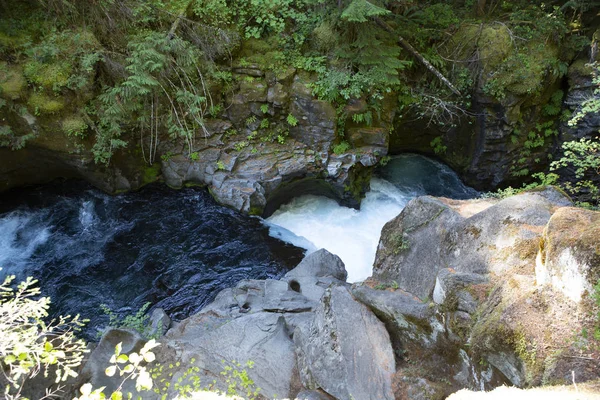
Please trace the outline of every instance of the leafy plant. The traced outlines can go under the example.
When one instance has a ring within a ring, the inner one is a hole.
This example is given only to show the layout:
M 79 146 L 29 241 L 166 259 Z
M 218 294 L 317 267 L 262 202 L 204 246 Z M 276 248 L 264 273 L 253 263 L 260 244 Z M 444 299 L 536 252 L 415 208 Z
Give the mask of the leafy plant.
M 76 334 L 86 321 L 80 319 L 78 315 L 74 317 L 61 317 L 46 323 L 51 300 L 47 297 L 40 297 L 40 290 L 36 287 L 37 281 L 30 277 L 13 288 L 15 276 L 10 274 L 0 285 L 0 363 L 7 381 L 4 396 L 10 400 L 22 398 L 21 393 L 24 386 L 39 374 L 47 377 L 52 373 L 55 377 L 54 381 L 57 385 L 71 377 L 76 377 L 78 368 L 88 350 L 83 340 L 77 338 Z M 60 385 L 54 392 L 61 390 Z
M 149 339 L 155 339 L 161 336 L 164 332 L 151 332 L 152 327 L 149 323 L 149 316 L 146 312 L 152 303 L 147 302 L 135 313 L 122 318 L 111 310 L 107 305 L 103 304 L 100 305 L 100 309 L 109 317 L 108 327 L 115 328 L 131 329 L 139 332 L 142 337 Z M 103 332 L 99 332 L 99 336 L 101 336 Z
M 333 147 L 333 151 L 336 155 L 340 155 L 345 153 L 350 149 L 350 145 L 348 142 L 344 141 L 341 142 Z
M 289 125 L 293 127 L 297 126 L 298 122 L 297 118 L 292 115 L 293 114 L 288 114 L 286 120 Z
M 447 151 L 447 146 L 443 144 L 443 136 L 439 136 L 435 138 L 430 142 L 430 145 L 434 151 L 435 154 L 443 154 Z

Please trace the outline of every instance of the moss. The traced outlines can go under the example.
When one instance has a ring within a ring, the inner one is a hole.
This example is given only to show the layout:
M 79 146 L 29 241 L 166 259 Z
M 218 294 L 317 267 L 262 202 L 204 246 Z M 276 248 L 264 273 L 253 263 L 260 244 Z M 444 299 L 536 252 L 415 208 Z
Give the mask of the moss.
M 262 215 L 263 209 L 260 207 L 255 206 L 251 206 L 249 211 L 249 215 L 253 215 L 258 216 Z
M 147 167 L 143 172 L 142 181 L 142 185 L 145 185 L 157 181 L 161 171 L 161 167 L 160 163 L 155 163 L 152 165 Z
M 15 66 L 8 67 L 5 63 L 4 65 L 0 65 L 0 95 L 6 99 L 15 100 L 21 97 L 25 91 L 27 83 L 19 67 Z
M 462 28 L 458 30 L 450 44 L 452 44 L 449 49 L 451 51 L 458 49 L 462 58 L 469 58 L 477 49 L 485 73 L 489 73 L 502 63 L 505 58 L 510 54 L 512 46 L 510 34 L 504 25 L 486 25 L 480 28 L 480 25 L 466 25 Z
M 61 111 L 64 107 L 64 101 L 58 98 L 49 96 L 45 94 L 39 93 L 34 93 L 29 97 L 28 104 L 35 114 L 55 114 Z
M 26 43 L 30 39 L 26 36 L 22 35 L 12 36 L 0 30 L 0 49 L 8 49 L 13 50 L 17 49 Z
M 367 168 L 357 165 L 350 170 L 349 178 L 350 184 L 344 186 L 345 191 L 350 194 L 353 199 L 358 202 L 364 197 L 365 193 L 368 188 L 370 184 L 372 173 L 372 169 Z
M 84 137 L 88 126 L 86 122 L 82 118 L 78 116 L 71 116 L 64 119 L 61 124 L 63 132 L 71 136 Z
M 57 62 L 48 64 L 44 64 L 36 61 L 31 62 L 26 64 L 24 70 L 24 74 L 28 81 L 37 86 L 50 90 L 58 91 L 61 88 L 67 86 L 67 84 L 72 72 L 72 65 L 66 62 Z
M 568 71 L 569 75 L 590 76 L 592 75 L 593 69 L 590 65 L 586 60 L 578 59 L 580 60 L 577 60 L 570 66 Z

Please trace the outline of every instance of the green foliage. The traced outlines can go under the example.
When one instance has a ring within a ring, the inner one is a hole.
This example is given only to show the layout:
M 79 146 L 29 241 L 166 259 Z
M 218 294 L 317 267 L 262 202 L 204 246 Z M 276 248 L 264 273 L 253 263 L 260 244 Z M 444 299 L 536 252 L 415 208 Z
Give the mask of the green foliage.
M 162 155 L 161 156 L 161 160 L 165 162 L 167 162 L 175 155 L 171 152 L 169 151 Z
M 14 288 L 13 283 L 16 276 L 7 276 L 0 285 L 0 364 L 7 382 L 4 395 L 8 400 L 21 398 L 21 388 L 41 373 L 45 378 L 52 374 L 56 383 L 64 382 L 71 377 L 76 377 L 78 368 L 87 350 L 85 343 L 75 335 L 85 323 L 78 317 L 61 317 L 48 323 L 46 321 L 50 304 L 50 298 L 40 296 L 40 290 L 36 287 L 37 281 L 29 277 Z
M 571 141 L 562 143 L 563 156 L 558 160 L 551 162 L 550 171 L 558 171 L 562 168 L 572 167 L 574 170 L 576 182 L 565 182 L 560 185 L 568 192 L 582 200 L 598 204 L 600 201 L 600 189 L 594 182 L 594 178 L 597 179 L 600 174 L 600 143 L 599 138 L 591 139 L 582 138 L 578 141 Z
M 8 147 L 12 150 L 17 150 L 21 149 L 25 146 L 28 141 L 36 137 L 36 134 L 33 132 L 21 136 L 15 135 L 12 129 L 9 125 L 0 125 L 0 147 Z
M 352 0 L 348 7 L 343 11 L 341 15 L 341 19 L 350 22 L 357 22 L 359 23 L 366 22 L 372 17 L 377 16 L 381 16 L 390 14 L 390 11 L 375 5 L 367 0 Z
M 152 327 L 149 323 L 149 317 L 147 311 L 151 303 L 147 302 L 135 313 L 131 315 L 128 315 L 122 318 L 111 310 L 106 304 L 100 304 L 100 308 L 109 318 L 108 328 L 114 328 L 131 329 L 137 331 L 143 337 L 147 339 L 155 339 L 161 336 L 164 332 L 152 332 Z M 98 335 L 101 336 L 103 332 L 99 332 Z
M 223 161 L 219 160 L 216 164 L 217 170 L 226 170 L 226 167 Z
M 546 79 L 549 75 L 558 78 L 566 74 L 568 65 L 559 51 L 559 46 L 569 32 L 568 22 L 565 16 L 559 8 L 548 9 L 541 5 L 533 4 L 523 8 L 515 8 L 509 15 L 509 21 L 505 24 L 504 33 L 505 38 L 502 51 L 504 55 L 500 62 L 495 65 L 490 65 L 489 78 L 484 88 L 484 92 L 502 100 L 509 93 L 516 95 L 537 95 L 543 91 Z M 555 108 L 547 108 L 546 112 L 556 112 Z M 515 41 L 516 36 L 519 40 Z
M 542 115 L 548 117 L 552 117 L 556 116 L 560 114 L 562 109 L 562 100 L 565 93 L 561 90 L 557 90 L 552 96 L 549 102 L 544 105 L 542 109 Z
M 99 97 L 99 118 L 97 139 L 93 149 L 97 162 L 107 164 L 115 150 L 127 144 L 121 138 L 124 126 L 138 126 L 151 137 L 156 137 L 160 128 L 166 130 L 172 138 L 183 138 L 191 154 L 196 131 L 204 128 L 204 117 L 210 107 L 211 103 L 204 90 L 204 81 L 197 60 L 202 58 L 197 49 L 191 43 L 177 37 L 169 38 L 165 34 L 151 32 L 134 38 L 127 46 L 130 52 L 125 69 L 129 75 L 124 81 L 112 87 L 107 87 Z
M 200 157 L 198 152 L 192 152 L 190 155 L 190 160 L 194 161 L 195 162 L 199 161 Z
M 438 155 L 440 154 L 444 154 L 447 150 L 447 146 L 443 144 L 443 136 L 439 136 L 435 138 L 430 142 L 430 145 L 434 151 L 434 153 Z
M 59 93 L 65 88 L 80 90 L 90 85 L 95 73 L 95 65 L 102 57 L 100 50 L 100 45 L 92 33 L 86 30 L 76 31 L 66 30 L 59 33 L 53 32 L 46 36 L 40 43 L 26 48 L 25 52 L 30 61 L 25 64 L 24 74 L 27 79 L 34 87 Z
M 286 120 L 289 125 L 293 127 L 297 126 L 298 122 L 297 118 L 295 118 L 292 114 L 288 114 Z
M 110 394 L 110 400 L 122 400 L 124 397 L 130 399 L 134 396 L 131 392 L 123 393 L 123 385 L 129 380 L 134 381 L 136 390 L 138 392 L 150 391 L 154 385 L 152 377 L 147 365 L 155 360 L 155 355 L 151 350 L 160 345 L 155 340 L 151 339 L 137 352 L 126 354 L 121 353 L 122 347 L 122 343 L 117 344 L 114 352 L 109 361 L 109 365 L 104 372 L 107 377 L 121 376 L 121 381 L 117 389 Z M 90 383 L 85 383 L 79 390 L 81 395 L 72 400 L 99 400 L 107 398 L 104 392 L 105 387 L 94 389 Z
M 334 145 L 333 150 L 334 154 L 339 155 L 346 153 L 350 148 L 350 144 L 348 142 L 344 141 L 343 141 L 336 145 Z
M 576 126 L 586 115 L 591 114 L 600 113 L 600 101 L 597 97 L 593 97 L 583 102 L 583 103 L 578 111 L 568 122 L 569 126 Z M 596 88 L 593 92 L 596 96 L 600 94 L 600 74 L 598 74 L 599 69 L 599 65 L 596 63 L 588 65 L 592 68 L 593 74 L 593 83 Z
M 243 368 L 242 364 L 233 360 L 230 365 L 225 365 L 221 374 L 224 378 L 228 386 L 226 394 L 232 396 L 243 396 L 243 398 L 251 400 L 257 399 L 259 395 L 260 389 L 248 375 L 248 369 L 252 369 L 254 365 L 254 361 L 247 361 L 245 365 L 246 368 Z
M 367 125 L 367 126 L 371 126 L 372 124 L 373 118 L 371 110 L 366 112 L 362 113 L 353 114 L 352 117 L 353 122 L 358 123 L 363 123 Z
M 234 145 L 234 149 L 237 151 L 240 151 L 249 146 L 249 142 L 247 141 L 242 141 L 240 142 L 239 142 Z

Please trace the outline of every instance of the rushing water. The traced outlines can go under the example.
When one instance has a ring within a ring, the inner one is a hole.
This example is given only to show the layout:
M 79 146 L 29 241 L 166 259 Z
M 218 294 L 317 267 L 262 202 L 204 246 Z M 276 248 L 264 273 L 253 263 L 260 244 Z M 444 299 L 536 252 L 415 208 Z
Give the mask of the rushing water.
M 123 315 L 131 313 L 147 302 L 164 309 L 175 319 L 182 319 L 203 307 L 222 289 L 234 285 L 243 278 L 277 278 L 299 262 L 305 252 L 325 248 L 341 257 L 346 264 L 351 282 L 369 277 L 382 226 L 398 214 L 411 198 L 424 194 L 462 198 L 473 197 L 477 192 L 464 186 L 452 171 L 440 163 L 415 155 L 404 155 L 393 159 L 377 173 L 359 211 L 339 206 L 334 200 L 313 196 L 300 197 L 283 206 L 266 221 L 245 216 L 216 204 L 204 189 L 171 190 L 163 186 L 149 186 L 138 192 L 114 196 L 106 195 L 83 183 L 66 182 L 5 193 L 0 198 L 0 278 L 13 273 L 21 279 L 29 275 L 39 279 L 42 292 L 52 298 L 54 314 L 79 314 L 91 320 L 86 333 L 90 339 L 107 320 L 98 309 L 101 303 Z
M 247 217 L 216 204 L 205 190 L 187 189 L 176 191 L 160 186 L 147 187 L 138 192 L 115 196 L 108 196 L 82 183 L 68 182 L 3 194 L 0 199 L 0 278 L 14 273 L 20 278 L 31 275 L 40 280 L 42 292 L 52 298 L 55 314 L 79 314 L 91 319 L 87 333 L 90 338 L 106 320 L 99 311 L 99 304 L 107 304 L 111 309 L 126 314 L 136 310 L 146 302 L 165 309 L 173 318 L 181 319 L 200 309 L 222 289 L 233 285 L 243 278 L 263 279 L 280 276 L 300 261 L 304 251 L 269 236 L 268 230 L 258 218 Z
M 471 198 L 477 196 L 476 191 L 464 185 L 453 171 L 443 164 L 418 155 L 407 154 L 395 157 L 384 167 L 377 171 L 376 177 L 371 180 L 371 191 L 367 193 L 359 211 L 340 206 L 334 201 L 325 197 L 307 196 L 296 198 L 276 211 L 267 221 L 271 228 L 271 235 L 307 249 L 309 253 L 323 247 L 337 255 L 345 262 L 349 282 L 362 281 L 371 275 L 372 268 L 381 230 L 384 224 L 399 214 L 409 200 L 417 196 L 426 194 L 461 199 Z

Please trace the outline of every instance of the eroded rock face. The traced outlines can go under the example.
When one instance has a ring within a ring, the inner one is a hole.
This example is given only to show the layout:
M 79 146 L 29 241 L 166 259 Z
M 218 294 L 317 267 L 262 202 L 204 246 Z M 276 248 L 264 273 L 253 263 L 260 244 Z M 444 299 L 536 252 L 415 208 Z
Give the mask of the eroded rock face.
M 477 211 L 473 216 L 464 206 L 470 201 L 447 201 L 430 197 L 420 197 L 411 201 L 398 217 L 386 224 L 382 230 L 382 238 L 378 247 L 373 274 L 376 280 L 386 282 L 396 281 L 400 288 L 422 299 L 431 298 L 438 283 L 437 297 L 444 298 L 447 278 L 437 276 L 441 270 L 448 270 L 452 273 L 462 273 L 452 279 L 467 282 L 473 282 L 481 279 L 472 275 L 500 274 L 510 270 L 532 271 L 540 237 L 545 225 L 558 207 L 570 205 L 570 200 L 555 189 L 549 188 L 542 191 L 526 193 L 497 202 L 491 201 L 472 202 Z
M 574 355 L 578 350 L 572 346 L 573 332 L 580 332 L 586 325 L 586 295 L 599 277 L 600 213 L 573 208 L 569 199 L 559 190 L 547 187 L 501 200 L 487 199 L 460 201 L 428 197 L 418 198 L 410 202 L 400 215 L 384 227 L 376 258 L 372 281 L 352 288 L 355 297 L 369 306 L 386 325 L 392 339 L 398 365 L 395 396 L 420 396 L 424 393 L 433 398 L 444 398 L 452 388 L 469 387 L 483 389 L 507 383 L 518 386 L 535 385 L 545 382 L 569 382 L 568 370 L 580 370 L 580 380 L 592 379 L 599 372 L 597 364 L 584 366 Z M 421 380 L 411 378 L 415 367 Z M 450 385 L 439 385 L 447 379 Z
M 315 194 L 329 195 L 346 206 L 358 207 L 361 198 L 369 188 L 370 169 L 387 153 L 388 141 L 387 134 L 394 110 L 388 107 L 369 128 L 364 124 L 355 126 L 360 132 L 354 148 L 343 154 L 333 154 L 332 147 L 338 138 L 336 109 L 331 104 L 313 97 L 309 86 L 315 77 L 298 73 L 292 68 L 279 74 L 265 73 L 253 65 L 233 70 L 242 77 L 239 85 L 224 103 L 228 105 L 222 115 L 204 120 L 204 129 L 199 129 L 191 143 L 171 138 L 166 132 L 160 135 L 153 164 L 149 165 L 149 137 L 140 138 L 137 132 L 123 136 L 132 143 L 128 148 L 117 152 L 108 165 L 97 165 L 94 160 L 91 139 L 83 140 L 72 138 L 60 130 L 60 116 L 31 117 L 10 114 L 11 126 L 20 135 L 39 133 L 23 150 L 15 151 L 0 147 L 0 191 L 22 185 L 47 182 L 57 177 L 84 179 L 106 192 L 115 193 L 136 189 L 151 182 L 162 181 L 174 188 L 190 185 L 207 186 L 218 202 L 246 213 L 261 214 L 274 197 L 284 198 L 295 182 L 306 180 L 316 180 L 323 182 Z M 142 142 L 145 152 L 139 147 Z
M 345 281 L 347 274 L 340 258 L 321 249 L 308 256 L 281 280 L 243 280 L 234 287 L 220 292 L 213 302 L 198 313 L 175 325 L 158 341 L 162 344 L 155 352 L 167 375 L 156 378 L 156 382 L 163 378 L 172 385 L 169 394 L 174 395 L 176 384 L 188 384 L 186 373 L 191 368 L 199 369 L 191 376 L 199 376 L 202 387 L 212 386 L 222 390 L 227 390 L 227 374 L 223 375 L 224 366 L 245 371 L 265 398 L 293 398 L 297 395 L 303 399 L 359 399 L 391 399 L 391 378 L 394 372 L 394 360 L 388 334 L 382 324 L 366 306 L 354 300 Z M 101 383 L 111 390 L 117 383 L 103 374 L 118 341 L 124 341 L 124 352 L 139 350 L 145 344 L 134 331 L 111 330 L 106 333 L 87 364 L 81 382 L 91 381 L 95 387 Z M 152 393 L 145 392 L 141 395 L 145 399 L 160 398 Z M 130 384 L 126 389 L 135 392 L 135 388 Z
M 585 293 L 592 293 L 592 287 L 600 277 L 600 213 L 578 208 L 566 207 L 560 209 L 553 215 L 545 229 L 536 267 L 536 277 L 538 284 L 549 284 L 575 302 L 579 302 Z
M 299 372 L 304 386 L 311 389 L 321 389 L 339 399 L 394 399 L 391 384 L 392 375 L 395 371 L 395 364 L 389 337 L 382 323 L 362 304 L 354 300 L 346 287 L 334 287 L 327 289 L 310 323 L 299 326 L 294 335 Z

